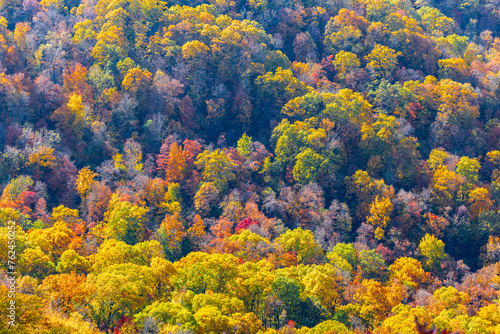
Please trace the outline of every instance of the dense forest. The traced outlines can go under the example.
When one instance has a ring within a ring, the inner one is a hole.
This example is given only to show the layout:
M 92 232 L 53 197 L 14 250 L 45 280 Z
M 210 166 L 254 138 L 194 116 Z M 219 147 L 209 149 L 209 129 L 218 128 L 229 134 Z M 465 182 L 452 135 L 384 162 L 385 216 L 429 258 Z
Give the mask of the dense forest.
M 107 333 L 176 334 L 222 334 L 417 333 L 417 323 L 466 334 L 500 333 L 499 291 L 500 287 L 500 36 L 500 1 L 494 0 L 170 0 L 0 0 L 0 212 L 0 333 L 87 334 Z M 14 325 L 6 315 L 13 302 L 16 308 Z M 8 277 L 15 270 L 15 297 Z

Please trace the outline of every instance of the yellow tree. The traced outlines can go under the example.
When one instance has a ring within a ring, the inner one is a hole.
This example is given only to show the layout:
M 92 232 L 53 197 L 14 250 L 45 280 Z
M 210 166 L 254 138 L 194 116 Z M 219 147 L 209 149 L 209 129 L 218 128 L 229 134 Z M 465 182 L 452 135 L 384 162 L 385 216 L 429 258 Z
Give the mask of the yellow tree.
M 460 187 L 460 181 L 459 177 L 455 172 L 451 171 L 445 166 L 439 165 L 436 169 L 433 176 L 431 188 L 432 194 L 432 200 L 439 210 L 443 210 L 447 206 L 453 207 L 454 205 L 457 193 Z
M 144 308 L 150 302 L 154 292 L 155 280 L 155 276 L 154 272 L 151 268 L 129 263 L 108 266 L 103 272 L 96 274 L 90 274 L 86 279 L 94 290 L 89 303 L 90 310 L 89 314 L 97 326 L 106 330 L 110 329 L 112 322 L 117 320 L 125 316 L 131 316 Z
M 82 224 L 82 220 L 79 217 L 79 211 L 76 209 L 72 209 L 68 208 L 63 205 L 54 208 L 53 209 L 50 222 L 54 225 L 57 223 L 63 223 L 67 225 L 70 229 L 75 230 Z
M 476 218 L 483 212 L 487 211 L 491 209 L 493 205 L 490 198 L 490 195 L 487 189 L 483 188 L 477 188 L 472 190 L 469 194 L 469 199 L 468 201 L 469 205 L 469 209 L 473 217 Z
M 195 209 L 203 215 L 205 215 L 209 213 L 213 205 L 216 204 L 219 198 L 219 191 L 216 187 L 212 182 L 203 182 L 195 195 L 194 202 Z
M 56 167 L 56 158 L 54 155 L 54 149 L 46 146 L 40 146 L 37 150 L 31 153 L 28 158 L 27 164 L 36 168 L 45 167 L 52 168 Z
M 233 170 L 236 165 L 225 151 L 218 149 L 213 151 L 204 151 L 198 155 L 195 163 L 197 167 L 203 170 L 202 175 L 204 181 L 211 183 L 220 191 L 225 190 L 229 181 L 233 180 L 235 177 Z
M 429 234 L 426 234 L 422 239 L 419 244 L 418 248 L 420 252 L 425 258 L 425 266 L 430 269 L 436 269 L 440 266 L 440 261 L 446 259 L 447 255 L 444 251 L 444 246 L 445 246 L 444 242 Z
M 440 99 L 439 112 L 438 116 L 443 118 L 453 124 L 466 128 L 470 128 L 477 117 L 479 116 L 478 95 L 474 88 L 468 83 L 462 84 L 449 79 L 439 81 L 439 91 Z
M 355 69 L 360 68 L 360 62 L 356 54 L 349 52 L 341 51 L 336 54 L 334 59 L 332 62 L 337 72 L 337 77 L 342 81 L 346 79 L 346 74 Z
M 336 268 L 329 264 L 323 264 L 321 265 L 313 265 L 308 269 L 308 273 L 302 278 L 302 283 L 305 285 L 304 294 L 315 296 L 320 303 L 324 307 L 332 314 L 334 314 L 337 308 L 343 300 L 343 295 L 346 285 L 345 281 L 339 274 Z
M 183 151 L 181 146 L 174 142 L 170 146 L 167 153 L 160 155 L 157 162 L 158 164 L 158 168 L 164 170 L 165 174 L 165 180 L 168 182 L 178 182 L 182 180 L 183 176 L 184 169 L 186 168 L 186 162 L 183 155 Z
M 133 205 L 126 201 L 116 201 L 110 205 L 109 208 L 105 215 L 106 225 L 104 230 L 106 238 L 112 239 L 121 240 L 129 244 L 134 244 L 143 239 L 144 229 L 143 224 L 146 220 L 145 214 L 150 209 L 135 205 Z
M 371 205 L 370 206 L 370 214 L 367 218 L 367 222 L 375 227 L 376 227 L 375 234 L 376 238 L 379 240 L 383 238 L 385 229 L 390 219 L 391 214 L 393 209 L 393 206 L 389 197 L 385 196 L 382 197 L 376 196 Z
M 298 261 L 306 264 L 317 263 L 323 255 L 323 252 L 320 246 L 315 243 L 314 236 L 312 232 L 307 230 L 302 230 L 300 227 L 294 230 L 288 230 L 278 238 L 275 241 L 283 246 L 285 251 L 290 251 L 295 253 Z
M 70 248 L 62 253 L 61 257 L 56 267 L 56 270 L 61 273 L 67 273 L 86 274 L 89 270 L 91 266 L 90 262 L 84 257 L 80 255 L 75 251 Z
M 52 275 L 44 279 L 40 287 L 40 291 L 47 301 L 49 306 L 54 310 L 60 310 L 68 314 L 82 308 L 85 309 L 93 291 L 86 283 L 86 279 L 85 275 L 72 273 L 64 273 L 59 275 Z
M 396 67 L 398 63 L 397 57 L 403 54 L 383 45 L 376 44 L 372 51 L 364 58 L 367 63 L 366 67 L 370 72 L 374 78 L 385 78 L 389 77 Z
M 257 262 L 246 262 L 239 266 L 239 275 L 240 279 L 236 288 L 237 297 L 244 302 L 245 312 L 252 312 L 262 320 L 265 316 L 265 302 L 271 291 L 272 283 L 276 277 L 274 272 L 274 268 L 273 264 L 266 260 L 261 260 Z
M 55 110 L 51 117 L 50 117 L 52 121 L 57 122 L 56 126 L 64 130 L 72 131 L 74 135 L 81 139 L 82 138 L 84 129 L 91 125 L 92 115 L 88 111 L 90 110 L 85 106 L 81 95 L 77 93 L 71 93 L 66 104 Z
M 417 328 L 415 318 L 419 324 L 432 324 L 432 316 L 426 308 L 422 306 L 412 307 L 409 305 L 399 304 L 392 308 L 391 312 L 391 316 L 384 320 L 382 324 L 373 332 L 377 334 L 388 334 L 392 333 L 405 334 L 413 334 L 417 332 Z
M 83 167 L 79 172 L 75 183 L 78 193 L 84 198 L 87 196 L 93 183 L 95 182 L 94 179 L 98 174 L 91 171 L 89 167 Z
M 182 58 L 188 61 L 188 63 L 197 68 L 205 68 L 210 58 L 211 52 L 209 47 L 203 43 L 197 40 L 193 40 L 187 42 L 183 45 L 181 50 L 182 54 Z
M 191 252 L 185 257 L 173 264 L 177 271 L 174 278 L 177 289 L 187 288 L 197 294 L 204 293 L 208 290 L 218 293 L 222 293 L 232 295 L 237 291 L 236 287 L 239 275 L 238 266 L 240 262 L 238 258 L 230 254 L 210 254 L 199 252 Z
M 422 264 L 417 260 L 413 258 L 406 257 L 402 257 L 398 259 L 389 267 L 390 279 L 394 281 L 398 280 L 408 287 L 415 290 L 420 284 L 430 283 L 431 279 L 430 274 L 425 272 L 422 267 Z
M 377 179 L 370 177 L 366 171 L 358 170 L 348 180 L 348 195 L 354 196 L 357 202 L 357 215 L 359 219 L 366 219 L 370 211 L 370 205 L 376 197 L 385 194 L 389 189 L 382 179 Z
M 364 17 L 356 15 L 356 12 L 342 8 L 336 17 L 331 17 L 325 29 L 325 35 L 324 44 L 327 51 L 331 54 L 335 54 L 342 50 L 358 54 L 362 52 L 364 48 L 363 43 L 363 36 L 369 25 L 368 21 Z
M 37 229 L 31 231 L 28 236 L 33 246 L 43 250 L 45 254 L 51 257 L 53 261 L 59 258 L 63 252 L 64 252 L 69 248 L 80 246 L 72 244 L 73 239 L 75 235 L 74 231 L 71 230 L 65 222 L 58 221 L 52 227 L 41 230 Z
M 152 74 L 147 70 L 143 70 L 137 67 L 135 68 L 129 69 L 122 82 L 122 88 L 126 91 L 130 92 L 134 95 L 139 92 L 143 92 L 151 87 L 153 79 Z
M 358 288 L 358 291 L 354 294 L 353 298 L 356 303 L 352 303 L 342 307 L 344 309 L 349 313 L 356 315 L 364 321 L 366 325 L 372 328 L 378 327 L 379 323 L 386 318 L 392 308 L 400 303 L 407 295 L 404 288 L 398 284 L 392 284 L 386 287 L 385 287 L 378 281 L 370 279 L 364 279 Z
M 124 34 L 123 28 L 115 25 L 107 25 L 96 35 L 97 42 L 92 50 L 92 56 L 95 60 L 98 65 L 104 65 L 113 57 L 126 58 L 126 50 L 128 42 Z M 89 30 L 90 28 L 85 29 Z
M 165 232 L 168 237 L 168 244 L 170 248 L 175 249 L 179 249 L 181 241 L 185 238 L 187 234 L 186 234 L 184 226 L 181 220 L 181 218 L 177 213 L 172 215 L 167 215 L 161 224 L 161 227 Z
M 172 263 L 160 257 L 154 257 L 151 261 L 150 268 L 154 271 L 156 281 L 154 286 L 155 294 L 159 300 L 168 299 L 171 297 L 171 293 L 173 289 L 173 285 L 172 278 L 176 271 Z

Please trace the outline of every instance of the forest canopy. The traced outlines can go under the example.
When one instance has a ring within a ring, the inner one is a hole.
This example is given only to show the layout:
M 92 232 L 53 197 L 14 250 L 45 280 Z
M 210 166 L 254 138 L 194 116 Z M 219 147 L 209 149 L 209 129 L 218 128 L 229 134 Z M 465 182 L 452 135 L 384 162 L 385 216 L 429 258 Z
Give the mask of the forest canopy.
M 500 4 L 491 0 L 434 1 L 430 0 L 166 0 L 1 0 L 0 5 L 0 301 L 0 333 L 89 333 L 216 334 L 417 333 L 417 323 L 459 333 L 499 333 L 500 243 Z M 16 307 L 15 325 L 4 315 L 13 300 Z M 15 297 L 7 279 L 15 267 Z

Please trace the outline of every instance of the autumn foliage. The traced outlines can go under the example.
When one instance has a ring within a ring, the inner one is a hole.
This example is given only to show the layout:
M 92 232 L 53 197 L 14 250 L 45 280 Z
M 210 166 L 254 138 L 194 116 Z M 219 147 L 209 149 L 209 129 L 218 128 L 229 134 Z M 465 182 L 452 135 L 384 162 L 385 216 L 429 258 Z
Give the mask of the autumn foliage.
M 16 326 L 10 326 L 4 316 L 0 321 L 0 333 L 308 334 L 323 333 L 499 333 L 500 243 L 500 4 L 489 0 L 438 1 L 316 0 L 182 1 L 94 0 L 0 0 L 0 306 L 5 310 L 11 301 L 7 279 L 9 251 L 16 253 Z M 9 233 L 16 232 L 15 246 L 10 242 Z

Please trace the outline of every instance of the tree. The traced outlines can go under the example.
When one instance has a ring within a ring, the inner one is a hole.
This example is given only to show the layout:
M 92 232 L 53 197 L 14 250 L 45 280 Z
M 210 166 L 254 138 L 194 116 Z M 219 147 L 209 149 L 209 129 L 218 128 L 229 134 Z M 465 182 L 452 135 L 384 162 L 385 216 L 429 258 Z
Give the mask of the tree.
M 255 79 L 258 100 L 256 106 L 269 107 L 271 112 L 269 116 L 261 115 L 267 119 L 270 119 L 277 115 L 279 111 L 287 102 L 296 97 L 301 96 L 309 92 L 309 88 L 302 82 L 293 76 L 292 71 L 278 67 L 275 72 L 269 72 L 264 75 L 260 76 Z M 255 115 L 256 117 L 260 115 Z
M 276 328 L 280 327 L 279 320 L 283 313 L 284 310 L 288 318 L 295 322 L 298 322 L 301 316 L 301 300 L 300 295 L 303 291 L 303 288 L 297 279 L 281 275 L 277 275 L 276 279 L 273 281 L 272 286 L 273 295 L 277 298 L 276 308 L 269 310 L 267 315 L 269 323 Z
M 459 189 L 460 184 L 460 180 L 455 172 L 451 171 L 446 167 L 442 165 L 439 165 L 436 170 L 433 177 L 432 188 L 433 202 L 439 210 L 443 210 L 447 206 L 453 207 L 455 202 L 456 195 Z
M 331 17 L 325 28 L 325 35 L 324 44 L 328 53 L 333 54 L 337 54 L 340 50 L 360 54 L 363 50 L 363 36 L 369 25 L 365 18 L 356 14 L 356 12 L 342 8 L 335 17 Z
M 151 73 L 147 70 L 143 70 L 136 67 L 128 70 L 121 84 L 123 90 L 129 93 L 133 96 L 136 96 L 139 102 L 139 110 L 143 112 L 145 111 L 143 103 L 144 104 L 149 102 L 150 94 L 153 81 L 153 77 Z
M 89 305 L 90 315 L 98 327 L 104 330 L 109 330 L 113 322 L 125 316 L 130 316 L 136 313 L 140 310 L 150 301 L 150 297 L 153 291 L 154 281 L 155 276 L 152 269 L 144 266 L 139 266 L 131 263 L 112 265 L 100 274 L 90 274 L 87 280 L 94 290 Z
M 120 241 L 113 239 L 108 239 L 103 242 L 95 252 L 94 254 L 90 255 L 89 259 L 92 265 L 92 272 L 97 273 L 102 272 L 106 268 L 111 265 L 129 262 L 139 264 L 137 261 L 138 257 L 136 249 L 122 241 Z
M 34 247 L 44 251 L 46 256 L 50 256 L 54 262 L 69 248 L 77 248 L 80 246 L 77 238 L 75 238 L 75 234 L 64 221 L 57 221 L 53 226 L 45 229 L 35 229 L 29 234 L 29 238 Z
M 40 287 L 40 289 L 50 306 L 54 310 L 60 310 L 65 313 L 69 314 L 76 311 L 78 309 L 82 309 L 86 310 L 86 305 L 89 301 L 92 293 L 92 288 L 87 284 L 85 275 L 72 273 L 63 273 L 59 275 L 51 275 L 44 279 Z
M 211 53 L 210 48 L 203 43 L 197 40 L 193 40 L 185 43 L 182 47 L 182 57 L 193 65 L 197 67 L 204 68 L 207 64 L 210 58 Z
M 273 265 L 266 260 L 261 260 L 257 262 L 248 261 L 242 264 L 239 268 L 239 274 L 241 278 L 237 293 L 238 298 L 243 301 L 245 307 L 245 311 L 254 313 L 258 318 L 265 322 L 265 315 L 266 307 L 265 302 L 272 289 L 272 284 L 275 278 L 274 269 Z
M 374 78 L 385 78 L 389 77 L 396 67 L 397 63 L 397 57 L 403 54 L 383 45 L 376 44 L 372 51 L 364 58 L 367 63 L 366 67 L 370 72 Z
M 251 153 L 250 148 L 250 147 L 252 143 L 252 137 L 248 136 L 247 136 L 245 132 L 242 137 L 238 140 L 237 145 L 237 150 L 240 155 L 246 157 L 244 158 L 249 158 Z
M 418 70 L 423 71 L 428 74 L 434 74 L 436 70 L 438 58 L 441 56 L 441 52 L 436 46 L 432 39 L 425 35 L 423 30 L 415 19 L 397 12 L 393 12 L 388 16 L 387 20 L 390 31 L 390 35 L 394 42 L 394 48 L 401 52 L 401 63 L 405 66 Z
M 431 230 L 432 234 L 438 237 L 442 237 L 444 233 L 443 233 L 447 226 L 451 223 L 443 217 L 430 213 L 427 214 L 428 219 L 427 224 L 428 228 Z
M 359 267 L 363 279 L 377 279 L 383 281 L 387 270 L 385 262 L 381 254 L 373 249 L 366 249 L 359 252 Z
M 448 35 L 453 32 L 454 28 L 454 22 L 452 19 L 445 16 L 436 8 L 433 8 L 429 6 L 422 6 L 417 12 L 421 17 L 425 28 L 434 36 L 439 37 Z
M 404 285 L 412 289 L 417 289 L 419 285 L 431 282 L 430 281 L 430 274 L 425 272 L 422 268 L 422 264 L 417 260 L 412 258 L 406 257 L 402 257 L 397 259 L 393 264 L 389 266 L 390 278 L 392 280 L 397 280 L 401 281 Z
M 477 184 L 478 180 L 478 172 L 481 167 L 481 166 L 476 158 L 471 159 L 471 158 L 465 156 L 461 158 L 457 165 L 456 169 L 457 173 L 458 174 L 466 178 L 468 182 L 475 184 Z
M 235 178 L 235 174 L 233 173 L 233 169 L 236 165 L 228 155 L 227 151 L 216 149 L 218 150 L 210 151 L 206 150 L 198 155 L 195 163 L 198 168 L 202 169 L 202 175 L 204 182 L 211 183 L 220 191 L 225 191 L 229 182 Z
M 186 237 L 186 233 L 181 219 L 178 214 L 172 214 L 174 215 L 167 214 L 165 218 L 162 222 L 161 227 L 164 231 L 168 237 L 167 244 L 169 248 L 174 250 L 179 250 L 182 240 Z
M 337 72 L 337 77 L 343 82 L 346 78 L 347 73 L 351 71 L 360 67 L 360 62 L 356 54 L 349 52 L 341 51 L 336 54 L 334 60 L 332 62 Z
M 170 302 L 156 301 L 145 307 L 145 309 L 135 315 L 134 318 L 139 325 L 139 327 L 142 325 L 146 326 L 147 319 L 155 319 L 169 325 L 182 324 L 181 328 L 177 327 L 176 330 L 185 329 L 192 331 L 197 329 L 198 325 L 193 313 L 187 308 L 176 302 Z
M 112 195 L 110 188 L 104 182 L 94 181 L 86 199 L 87 209 L 88 216 L 90 220 L 95 221 L 103 221 L 104 215 L 108 208 L 108 205 Z
M 301 32 L 295 36 L 293 43 L 293 49 L 295 56 L 295 60 L 303 62 L 310 60 L 316 60 L 316 50 L 317 48 L 309 32 L 305 33 Z
M 451 59 L 440 59 L 438 62 L 439 69 L 438 73 L 440 78 L 445 79 L 450 79 L 458 81 L 466 81 L 469 74 L 469 70 L 464 60 L 460 58 L 453 58 Z
M 430 269 L 435 269 L 439 268 L 440 261 L 447 257 L 446 253 L 444 252 L 444 248 L 445 244 L 440 240 L 429 234 L 426 234 L 421 240 L 418 248 L 420 252 L 425 258 L 425 266 Z
M 194 203 L 196 210 L 205 215 L 209 214 L 212 206 L 218 202 L 219 198 L 219 191 L 212 182 L 205 182 L 201 184 L 201 185 L 198 191 L 195 196 L 195 201 Z
M 315 182 L 318 176 L 321 171 L 321 166 L 325 159 L 320 155 L 316 153 L 311 149 L 307 148 L 296 156 L 296 163 L 293 169 L 293 176 L 296 181 L 300 184 L 306 184 L 311 182 Z
M 370 177 L 366 171 L 359 170 L 346 180 L 348 185 L 348 195 L 354 196 L 357 202 L 357 209 L 356 211 L 358 219 L 363 220 L 369 215 L 370 205 L 377 195 L 382 195 L 388 189 L 383 180 Z
M 384 236 L 384 231 L 390 219 L 390 216 L 392 212 L 393 206 L 390 200 L 390 198 L 386 197 L 379 198 L 379 196 L 376 196 L 370 207 L 370 216 L 367 217 L 367 222 L 375 227 L 376 227 L 375 234 L 376 238 L 380 240 Z
M 321 116 L 326 117 L 333 121 L 339 125 L 343 125 L 349 122 L 359 126 L 366 122 L 370 122 L 373 120 L 373 116 L 371 108 L 372 106 L 360 93 L 347 89 L 340 89 L 333 100 L 328 103 L 325 110 Z
M 167 300 L 171 295 L 173 289 L 173 285 L 172 278 L 175 273 L 175 269 L 172 263 L 160 257 L 153 257 L 151 260 L 150 268 L 154 271 L 156 282 L 154 287 L 156 296 L 161 300 Z
M 115 202 L 110 204 L 109 208 L 105 215 L 106 226 L 105 229 L 105 234 L 106 238 L 120 240 L 132 245 L 144 239 L 144 229 L 143 225 L 146 221 L 145 213 L 149 212 L 149 209 L 132 204 L 126 201 L 115 200 Z
M 82 139 L 85 128 L 90 126 L 91 115 L 89 113 L 89 108 L 84 104 L 82 96 L 77 93 L 71 93 L 66 104 L 55 110 L 50 119 L 55 122 L 57 122 L 57 127 L 65 131 L 70 131 L 77 139 Z
M 293 252 L 296 254 L 298 262 L 308 264 L 313 263 L 317 263 L 323 255 L 322 249 L 315 243 L 313 233 L 310 231 L 304 230 L 299 227 L 294 230 L 288 230 L 275 241 L 283 246 L 285 251 Z
M 359 257 L 357 253 L 352 244 L 339 243 L 333 247 L 332 251 L 327 253 L 326 256 L 330 262 L 336 267 L 341 270 L 351 272 L 356 268 L 359 261 Z
M 77 64 L 73 67 L 68 67 L 63 74 L 63 93 L 68 95 L 75 94 L 82 96 L 84 103 L 91 104 L 93 103 L 93 97 L 94 93 L 92 87 L 87 83 L 88 71 L 85 67 L 80 64 Z
M 89 167 L 84 167 L 79 171 L 78 176 L 76 181 L 76 185 L 78 193 L 84 198 L 87 197 L 91 187 L 95 181 L 94 182 L 94 178 L 99 175 L 98 174 L 91 171 Z
M 312 265 L 308 273 L 303 277 L 302 281 L 305 288 L 303 294 L 315 296 L 320 301 L 321 305 L 333 315 L 343 300 L 343 293 L 346 283 L 336 270 L 336 268 L 329 264 L 324 264 L 322 265 Z
M 432 322 L 432 317 L 426 309 L 425 307 L 421 306 L 413 307 L 409 305 L 399 304 L 394 307 L 391 311 L 392 315 L 383 321 L 383 322 L 379 328 L 380 333 L 388 333 L 395 332 L 403 334 L 412 334 L 416 332 L 417 326 L 416 321 L 420 324 L 428 324 Z
M 50 256 L 43 252 L 40 246 L 35 247 L 37 248 L 28 248 L 19 256 L 19 260 L 18 264 L 19 272 L 23 275 L 32 275 L 33 277 L 41 279 L 55 273 L 55 265 Z
M 116 62 L 116 59 L 125 58 L 126 56 L 126 49 L 128 45 L 128 42 L 124 34 L 123 28 L 112 24 L 110 24 L 103 27 L 96 37 L 97 41 L 92 50 L 92 55 L 97 65 L 105 65 L 109 60 Z
M 372 279 L 364 279 L 359 286 L 359 290 L 355 293 L 353 298 L 356 303 L 349 304 L 341 308 L 345 309 L 347 312 L 357 316 L 369 327 L 373 328 L 377 327 L 391 309 L 402 301 L 405 297 L 404 287 L 396 285 L 384 287 L 380 282 Z
M 71 249 L 70 249 L 63 252 L 59 261 L 56 267 L 56 270 L 61 273 L 67 273 L 84 274 L 88 272 L 90 268 L 90 264 L 88 260 Z
M 477 217 L 483 212 L 489 211 L 493 205 L 490 198 L 490 195 L 487 189 L 483 188 L 476 188 L 469 193 L 469 201 L 468 199 L 470 211 L 473 217 Z
M 237 279 L 239 275 L 238 270 L 238 266 L 240 262 L 236 257 L 230 254 L 210 254 L 198 252 L 192 252 L 174 264 L 174 266 L 177 271 L 175 278 L 175 285 L 178 290 L 184 287 L 192 291 L 197 294 L 204 293 L 208 290 L 218 293 L 222 293 L 232 295 L 237 291 L 236 286 Z
M 186 168 L 186 162 L 183 155 L 182 147 L 177 144 L 176 142 L 172 143 L 169 147 L 165 147 L 167 142 L 165 141 L 160 150 L 160 153 L 157 160 L 158 169 L 163 171 L 165 174 L 165 181 L 170 182 L 178 182 L 182 180 L 183 176 L 184 169 Z
M 469 128 L 474 121 L 479 115 L 479 110 L 477 104 L 478 95 L 469 83 L 464 84 L 458 83 L 449 79 L 439 81 L 440 104 L 438 109 L 439 111 L 438 117 L 441 117 L 452 124 L 466 128 Z
M 0 321 L 0 329 L 6 332 L 17 334 L 26 333 L 32 330 L 35 326 L 40 325 L 44 321 L 43 315 L 39 310 L 44 307 L 44 302 L 42 298 L 34 294 L 16 292 L 14 299 L 8 297 L 11 290 L 9 290 L 7 286 L 3 285 L 0 288 L 0 306 L 6 309 L 10 306 L 10 300 L 14 300 L 16 305 L 16 312 L 20 312 L 24 316 L 17 319 L 15 326 L 11 326 L 8 322 L 10 319 L 6 317 Z

